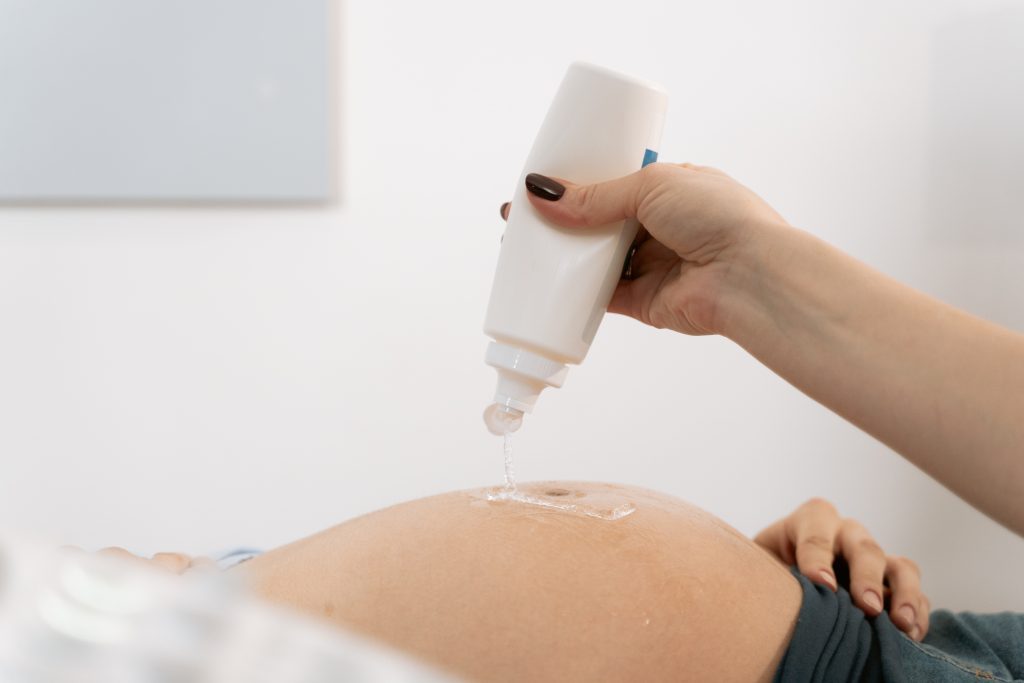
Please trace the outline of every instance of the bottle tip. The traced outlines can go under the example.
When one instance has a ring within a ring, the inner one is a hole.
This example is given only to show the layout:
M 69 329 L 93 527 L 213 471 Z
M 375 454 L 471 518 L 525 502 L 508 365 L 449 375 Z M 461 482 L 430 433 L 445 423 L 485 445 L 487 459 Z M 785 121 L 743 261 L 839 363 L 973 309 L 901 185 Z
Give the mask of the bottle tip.
M 497 436 L 502 436 L 516 431 L 521 427 L 524 413 L 516 409 L 495 403 L 486 408 L 483 415 L 484 421 L 488 431 Z

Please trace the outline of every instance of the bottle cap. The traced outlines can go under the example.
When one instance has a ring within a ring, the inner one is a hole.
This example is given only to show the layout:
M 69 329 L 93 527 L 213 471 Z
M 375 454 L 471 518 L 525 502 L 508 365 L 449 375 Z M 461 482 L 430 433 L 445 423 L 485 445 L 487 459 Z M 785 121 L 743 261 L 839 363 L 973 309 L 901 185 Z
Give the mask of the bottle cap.
M 499 375 L 494 401 L 497 406 L 522 413 L 530 413 L 540 393 L 546 386 L 559 387 L 564 383 L 568 368 L 565 364 L 519 347 L 493 341 L 488 347 L 485 358 L 485 362 L 495 368 Z
M 494 403 L 486 408 L 483 415 L 485 425 L 490 433 L 496 436 L 504 436 L 518 430 L 521 426 L 524 413 L 514 408 Z

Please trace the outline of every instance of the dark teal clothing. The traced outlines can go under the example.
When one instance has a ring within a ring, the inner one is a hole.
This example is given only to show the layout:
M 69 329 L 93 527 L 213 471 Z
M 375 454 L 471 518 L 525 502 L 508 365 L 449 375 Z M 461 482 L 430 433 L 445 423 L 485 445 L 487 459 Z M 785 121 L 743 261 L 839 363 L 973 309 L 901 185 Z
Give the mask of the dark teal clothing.
M 1007 613 L 980 615 L 967 613 L 955 614 L 942 610 L 932 612 L 929 632 L 923 643 L 913 641 L 896 628 L 884 613 L 871 620 L 853 605 L 849 594 L 843 587 L 834 593 L 826 587 L 814 584 L 794 570 L 803 590 L 803 600 L 792 640 L 775 677 L 775 683 L 919 683 L 957 683 L 982 680 L 1024 683 L 1024 615 Z
M 803 598 L 796 626 L 786 654 L 775 676 L 776 683 L 807 683 L 811 682 L 858 683 L 869 662 L 877 662 L 877 639 L 870 623 L 863 613 L 852 604 L 849 593 L 841 588 L 836 594 L 826 587 L 811 583 L 805 576 L 793 571 L 803 590 Z

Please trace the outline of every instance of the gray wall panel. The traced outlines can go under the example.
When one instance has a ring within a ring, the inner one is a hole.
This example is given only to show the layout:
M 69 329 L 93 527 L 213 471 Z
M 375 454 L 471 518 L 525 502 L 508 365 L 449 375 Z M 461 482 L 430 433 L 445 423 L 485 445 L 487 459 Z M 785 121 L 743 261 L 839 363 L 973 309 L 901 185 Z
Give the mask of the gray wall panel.
M 319 200 L 329 196 L 329 0 L 0 0 L 0 200 L 29 201 L 66 200 L 113 201 Z

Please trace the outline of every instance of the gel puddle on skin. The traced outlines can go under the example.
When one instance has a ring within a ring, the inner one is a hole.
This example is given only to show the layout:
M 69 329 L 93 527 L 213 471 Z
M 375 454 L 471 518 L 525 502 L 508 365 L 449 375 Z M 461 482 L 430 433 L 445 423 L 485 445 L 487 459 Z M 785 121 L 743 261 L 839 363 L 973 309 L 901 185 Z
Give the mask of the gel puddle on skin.
M 632 502 L 620 498 L 616 500 L 594 500 L 594 496 L 586 492 L 559 488 L 553 488 L 541 486 L 539 490 L 527 492 L 519 489 L 506 487 L 490 489 L 486 493 L 486 501 L 511 501 L 611 521 L 619 520 L 635 512 L 636 508 Z
M 611 490 L 570 490 L 557 485 L 540 483 L 527 485 L 527 490 L 521 490 L 516 484 L 513 472 L 511 434 L 505 433 L 503 446 L 504 452 L 505 481 L 503 487 L 490 489 L 485 492 L 485 499 L 492 502 L 503 501 L 510 501 L 612 521 L 626 517 L 636 511 L 636 506 L 630 501 Z

